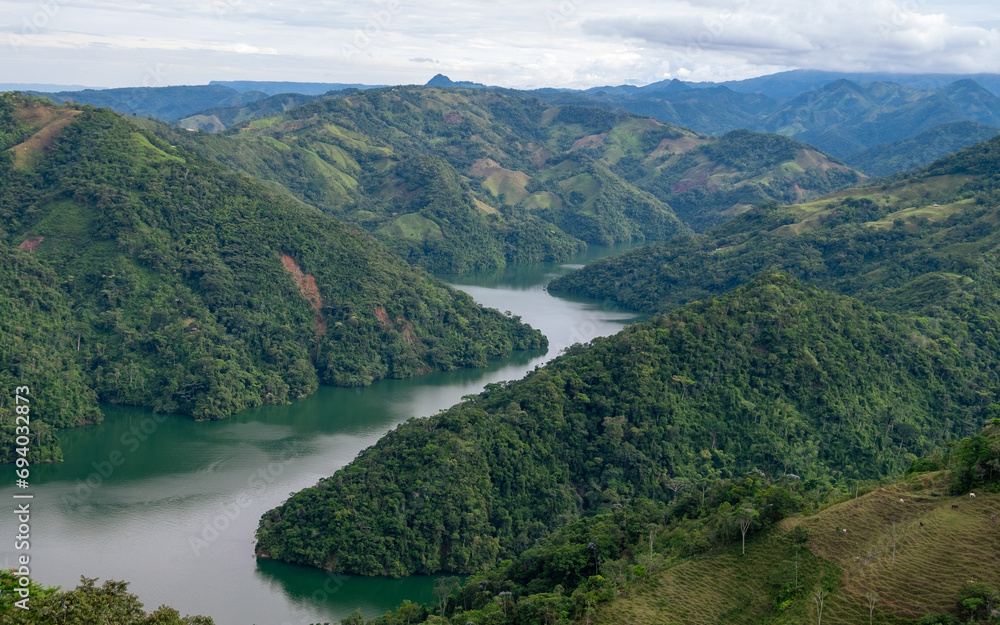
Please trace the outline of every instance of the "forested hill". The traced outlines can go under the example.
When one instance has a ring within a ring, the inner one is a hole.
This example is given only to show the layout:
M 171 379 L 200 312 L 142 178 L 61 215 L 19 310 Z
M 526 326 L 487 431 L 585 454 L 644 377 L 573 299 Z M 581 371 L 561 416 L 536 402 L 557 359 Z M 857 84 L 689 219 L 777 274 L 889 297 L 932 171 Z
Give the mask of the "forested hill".
M 997 75 L 959 76 L 932 75 L 916 76 L 864 74 L 844 75 L 827 74 L 823 77 L 816 75 L 801 82 L 793 76 L 762 77 L 757 84 L 763 91 L 745 84 L 704 84 L 664 81 L 641 87 L 595 87 L 584 92 L 540 91 L 537 96 L 550 103 L 597 106 L 611 110 L 626 110 L 697 131 L 718 135 L 738 129 L 781 134 L 813 145 L 872 175 L 897 172 L 907 167 L 926 164 L 948 152 L 939 150 L 950 144 L 953 151 L 983 139 L 977 125 L 1000 127 L 1000 99 L 997 95 Z M 870 151 L 893 156 L 883 161 L 872 161 Z M 991 86 L 993 93 L 975 81 Z
M 606 298 L 634 310 L 661 311 L 731 289 L 767 268 L 777 268 L 831 290 L 854 295 L 880 307 L 942 318 L 957 317 L 971 321 L 992 334 L 998 322 L 1000 215 L 1000 138 L 995 138 L 946 157 L 917 172 L 899 176 L 881 184 L 842 191 L 820 200 L 795 206 L 762 205 L 708 232 L 661 245 L 651 245 L 592 265 L 554 281 L 550 290 Z
M 968 121 L 960 121 L 940 125 L 911 137 L 890 143 L 881 144 L 850 156 L 846 161 L 853 166 L 873 176 L 884 176 L 926 165 L 976 143 L 989 140 L 997 135 L 1000 129 L 980 123 Z
M 781 274 L 769 274 L 717 299 L 696 303 L 571 351 L 523 380 L 496 387 L 441 414 L 401 425 L 341 471 L 296 495 L 263 517 L 258 533 L 257 555 L 341 571 L 368 575 L 480 571 L 531 546 L 536 539 L 580 516 L 641 498 L 664 502 L 681 485 L 745 474 L 750 469 L 812 478 L 853 479 L 887 475 L 906 467 L 908 453 L 922 453 L 954 433 L 975 433 L 997 393 L 996 350 L 969 339 L 965 325 L 942 326 L 877 311 L 847 297 L 825 293 Z
M 777 135 L 738 132 L 716 139 L 635 115 L 611 113 L 593 107 L 548 106 L 521 92 L 430 87 L 394 87 L 321 98 L 280 115 L 256 112 L 250 107 L 212 112 L 213 117 L 243 120 L 223 135 L 158 130 L 163 136 L 260 179 L 281 183 L 301 199 L 370 230 L 407 259 L 436 271 L 457 272 L 529 261 L 564 258 L 585 243 L 606 245 L 620 242 L 664 240 L 686 229 L 682 221 L 699 230 L 765 201 L 799 202 L 860 182 L 865 176 L 805 145 Z
M 8 294 L 0 311 L 0 377 L 5 388 L 30 384 L 34 405 L 33 432 L 50 436 L 45 424 L 61 427 L 99 420 L 96 400 L 149 406 L 161 411 L 214 420 L 262 403 L 280 403 L 312 393 L 319 383 L 360 386 L 384 377 L 406 377 L 430 371 L 479 365 L 517 349 L 543 347 L 545 338 L 517 320 L 478 306 L 469 298 L 402 261 L 372 237 L 310 207 L 162 141 L 109 110 L 59 106 L 5 93 L 0 98 L 0 279 Z M 54 438 L 34 447 L 46 460 L 57 456 Z

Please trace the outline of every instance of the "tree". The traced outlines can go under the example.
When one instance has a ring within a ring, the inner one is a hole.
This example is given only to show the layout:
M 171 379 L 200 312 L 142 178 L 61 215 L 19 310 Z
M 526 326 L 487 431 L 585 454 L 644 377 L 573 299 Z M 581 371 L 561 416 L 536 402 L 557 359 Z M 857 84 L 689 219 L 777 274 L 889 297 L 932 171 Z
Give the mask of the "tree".
M 0 570 L 0 623 L 7 625 L 50 625 L 104 623 L 119 625 L 213 625 L 212 618 L 196 616 L 181 617 L 177 610 L 163 605 L 151 614 L 146 613 L 137 595 L 128 592 L 128 582 L 107 580 L 100 586 L 96 585 L 96 579 L 83 577 L 75 589 L 61 592 L 58 588 L 42 587 L 30 581 L 31 601 L 30 610 L 23 610 L 13 604 L 18 595 L 12 591 L 21 585 L 13 571 Z
M 710 462 L 706 462 L 702 470 L 705 474 L 697 478 L 696 484 L 701 492 L 701 505 L 704 506 L 706 494 L 709 487 L 720 478 L 721 472 L 713 467 Z M 707 449 L 700 452 L 705 456 L 708 461 L 712 458 L 711 454 Z
M 674 492 L 675 499 L 678 493 L 689 488 L 692 483 L 687 478 L 679 477 L 673 477 L 668 480 L 667 484 L 668 488 Z
M 889 533 L 889 537 L 892 549 L 892 557 L 891 564 L 894 565 L 895 561 L 896 552 L 896 548 L 899 536 L 899 532 L 896 524 L 894 520 L 890 526 Z
M 346 618 L 341 620 L 341 625 L 365 625 L 365 618 L 359 607 L 353 613 Z
M 794 583 L 796 588 L 798 588 L 798 573 L 799 553 L 800 545 L 797 544 L 793 546 L 794 556 L 795 572 Z
M 743 507 L 737 515 L 737 522 L 741 533 L 742 543 L 742 552 L 745 556 L 745 537 L 748 532 L 757 522 L 759 518 L 759 512 L 751 507 Z
M 808 533 L 802 525 L 798 525 L 790 531 L 787 537 L 793 541 L 793 547 L 795 567 L 795 576 L 794 580 L 796 589 L 798 588 L 798 575 L 799 553 L 801 548 L 808 540 Z
M 436 582 L 434 587 L 433 594 L 441 600 L 441 607 L 440 609 L 442 616 L 445 612 L 447 598 L 451 595 L 453 591 L 461 585 L 460 578 L 453 576 L 439 578 Z
M 821 625 L 822 621 L 822 616 L 823 608 L 825 600 L 827 593 L 824 588 L 820 588 L 813 596 L 814 602 L 817 607 L 818 625 Z
M 659 524 L 651 523 L 646 526 L 649 532 L 649 545 L 650 553 L 649 553 L 651 560 L 653 557 L 653 550 L 654 536 L 655 532 L 659 529 Z
M 879 599 L 879 595 L 873 591 L 869 591 L 865 596 L 868 602 L 869 608 L 869 615 L 870 625 L 873 623 L 873 619 L 874 609 L 876 604 Z

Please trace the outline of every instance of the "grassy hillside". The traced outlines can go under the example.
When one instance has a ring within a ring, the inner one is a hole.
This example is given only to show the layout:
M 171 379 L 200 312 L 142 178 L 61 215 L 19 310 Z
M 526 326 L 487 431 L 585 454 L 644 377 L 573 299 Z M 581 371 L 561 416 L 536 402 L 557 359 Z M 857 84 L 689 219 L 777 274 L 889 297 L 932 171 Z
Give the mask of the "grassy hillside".
M 972 496 L 956 477 L 998 461 L 998 420 L 972 439 L 963 439 L 944 453 L 916 460 L 906 474 L 878 483 L 850 484 L 831 489 L 828 483 L 791 475 L 771 476 L 754 469 L 742 477 L 682 487 L 666 501 L 635 500 L 566 525 L 489 571 L 479 573 L 459 584 L 457 578 L 442 578 L 435 589 L 440 601 L 422 606 L 408 603 L 369 622 L 373 625 L 413 623 L 521 624 L 525 623 L 748 624 L 810 623 L 923 625 L 996 622 L 996 608 L 1000 603 L 1000 570 L 996 521 L 1000 507 L 996 479 L 1000 472 L 978 483 Z
M 692 146 L 683 142 L 663 146 L 666 153 L 658 155 L 662 162 L 648 162 L 646 171 L 636 184 L 660 196 L 668 197 L 678 216 L 697 231 L 701 231 L 747 211 L 754 206 L 774 201 L 789 204 L 800 203 L 828 192 L 864 181 L 865 176 L 843 164 L 826 156 L 813 147 L 785 137 L 744 131 L 733 131 L 714 141 Z
M 832 587 L 824 602 L 821 622 L 848 625 L 875 623 L 909 624 L 934 614 L 962 614 L 961 597 L 970 591 L 969 580 L 995 588 L 1000 587 L 1000 564 L 995 557 L 1000 546 L 994 518 L 1000 511 L 1000 496 L 979 491 L 976 498 L 949 495 L 950 474 L 943 472 L 920 475 L 879 487 L 855 499 L 851 498 L 810 516 L 790 518 L 766 535 L 752 539 L 744 557 L 737 546 L 682 562 L 657 574 L 633 592 L 600 608 L 592 622 L 645 624 L 679 622 L 694 625 L 724 623 L 816 623 L 819 611 L 814 596 L 820 586 L 816 567 L 833 564 Z M 806 591 L 787 601 L 781 598 L 794 586 L 795 544 L 789 533 L 799 527 L 809 539 L 798 555 L 800 584 Z M 877 595 L 872 612 L 868 593 Z
M 666 310 L 689 301 L 720 293 L 747 281 L 762 270 L 775 267 L 834 291 L 855 295 L 884 309 L 915 312 L 943 319 L 961 317 L 987 328 L 997 311 L 995 295 L 1000 281 L 995 271 L 1000 223 L 997 169 L 1000 158 L 1000 140 L 994 139 L 947 157 L 918 172 L 900 176 L 877 185 L 838 192 L 822 199 L 793 206 L 763 205 L 699 236 L 676 239 L 669 244 L 648 246 L 595 264 L 551 283 L 552 290 L 611 299 L 629 308 L 649 311 Z
M 370 230 L 406 258 L 437 271 L 454 272 L 526 261 L 564 258 L 585 243 L 609 244 L 645 240 L 664 240 L 685 229 L 669 207 L 675 200 L 686 210 L 695 226 L 720 220 L 765 200 L 801 201 L 858 181 L 864 176 L 806 146 L 782 138 L 782 159 L 776 159 L 766 136 L 738 134 L 720 141 L 644 118 L 608 113 L 592 107 L 548 106 L 514 91 L 397 87 L 323 98 L 277 116 L 250 117 L 221 137 L 179 132 L 164 136 L 254 176 L 284 185 L 300 198 Z M 243 107 L 233 114 L 240 117 L 250 109 Z
M 1000 98 L 967 77 L 939 75 L 912 76 L 885 74 L 839 75 L 819 72 L 794 72 L 722 85 L 663 81 L 642 87 L 600 87 L 581 92 L 536 92 L 548 103 L 601 107 L 611 111 L 625 110 L 671 124 L 718 136 L 740 129 L 779 134 L 813 145 L 870 175 L 884 175 L 923 165 L 968 145 L 989 138 L 976 129 L 984 126 L 997 127 L 1000 120 Z M 995 87 L 996 75 L 980 75 L 973 77 Z
M 668 500 L 674 478 L 689 482 L 738 475 L 755 468 L 771 473 L 795 473 L 806 478 L 861 479 L 893 474 L 907 466 L 906 454 L 930 451 L 950 436 L 977 432 L 997 396 L 996 353 L 962 324 L 943 326 L 872 310 L 854 299 L 828 294 L 776 274 L 763 277 L 722 297 L 695 304 L 576 349 L 523 380 L 503 385 L 432 418 L 404 423 L 344 469 L 264 515 L 258 533 L 258 555 L 366 575 L 486 570 L 568 521 L 632 499 Z
M 469 298 L 403 262 L 376 240 L 310 207 L 168 144 L 109 111 L 90 108 L 57 108 L 25 97 L 0 96 L 0 253 L 5 259 L 0 278 L 15 296 L 1 310 L 2 379 L 12 384 L 29 384 L 43 396 L 40 407 L 49 409 L 34 431 L 46 436 L 44 425 L 65 426 L 98 420 L 96 400 L 145 406 L 215 420 L 260 403 L 280 403 L 312 393 L 319 383 L 362 386 L 376 379 L 480 365 L 515 349 L 540 347 L 545 339 L 538 332 L 493 310 L 483 310 Z M 54 443 L 34 447 L 48 459 L 55 457 Z

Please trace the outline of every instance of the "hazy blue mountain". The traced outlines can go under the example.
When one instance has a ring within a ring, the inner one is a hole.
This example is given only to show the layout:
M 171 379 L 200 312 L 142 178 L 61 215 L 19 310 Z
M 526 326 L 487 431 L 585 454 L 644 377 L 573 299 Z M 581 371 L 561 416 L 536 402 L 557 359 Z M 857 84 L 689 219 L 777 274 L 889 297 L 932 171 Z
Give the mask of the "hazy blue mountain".
M 32 95 L 46 98 L 60 104 L 70 102 L 109 108 L 117 112 L 144 117 L 153 117 L 170 123 L 209 108 L 243 105 L 268 96 L 265 92 L 257 91 L 239 92 L 231 88 L 220 85 L 144 87 L 73 91 L 64 91 L 53 93 L 32 92 Z
M 469 88 L 473 89 L 488 88 L 485 84 L 468 81 L 454 81 L 445 75 L 438 73 L 428 81 L 425 86 L 433 87 Z
M 240 93 L 244 93 L 253 91 L 262 92 L 268 95 L 286 94 L 291 93 L 309 95 L 320 95 L 327 92 L 353 88 L 358 89 L 374 88 L 381 85 L 372 85 L 353 83 L 332 83 L 277 81 L 210 81 L 209 85 L 216 85 L 230 88 Z
M 628 85 L 592 88 L 585 91 L 535 91 L 536 96 L 551 104 L 591 106 L 649 116 L 663 122 L 718 136 L 739 129 L 782 134 L 816 146 L 828 154 L 844 159 L 880 144 L 901 141 L 943 124 L 965 121 L 1000 127 L 1000 97 L 970 77 L 938 75 L 899 75 L 902 82 L 872 79 L 894 77 L 888 74 L 845 75 L 817 72 L 798 73 L 792 72 L 736 83 L 686 83 L 677 80 L 663 81 L 642 87 Z M 910 146 L 918 151 L 912 156 L 901 155 L 904 162 L 927 163 L 919 143 L 907 143 L 898 147 Z M 996 76 L 984 74 L 978 77 L 1000 90 Z M 751 89 L 756 86 L 781 85 L 787 83 L 786 88 Z M 852 76 L 867 82 L 853 81 Z
M 880 144 L 852 155 L 844 160 L 850 165 L 872 176 L 884 176 L 928 164 L 951 153 L 976 143 L 990 139 L 1000 132 L 1000 128 L 970 121 L 963 121 L 942 124 L 914 136 L 898 141 Z
M 901 140 L 944 123 L 967 120 L 1000 127 L 1000 99 L 971 80 L 962 80 L 936 90 L 919 90 L 893 83 L 881 82 L 861 84 L 839 79 L 819 90 L 798 95 L 760 123 L 760 130 L 784 134 L 815 145 L 835 156 L 843 158 L 877 144 Z
M 83 85 L 64 85 L 40 83 L 0 83 L 0 91 L 39 91 L 48 92 L 67 91 L 72 90 L 76 91 L 88 89 L 96 89 L 96 87 Z
M 814 70 L 793 70 L 749 79 L 718 83 L 736 91 L 748 93 L 760 93 L 776 99 L 781 98 L 793 97 L 801 93 L 818 89 L 831 82 L 843 79 L 861 83 L 874 82 L 891 82 L 917 89 L 936 89 L 963 79 L 974 80 L 996 95 L 1000 95 L 1000 73 L 986 73 L 969 75 L 953 74 L 915 74 L 872 72 L 833 72 Z M 687 83 L 694 87 L 701 85 L 713 85 L 717 83 Z

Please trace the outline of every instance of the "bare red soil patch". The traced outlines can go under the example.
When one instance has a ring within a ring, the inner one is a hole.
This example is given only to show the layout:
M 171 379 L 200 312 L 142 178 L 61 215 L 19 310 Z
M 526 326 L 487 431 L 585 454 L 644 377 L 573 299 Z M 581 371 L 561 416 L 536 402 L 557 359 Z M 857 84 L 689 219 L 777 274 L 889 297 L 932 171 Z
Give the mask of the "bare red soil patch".
M 292 257 L 283 253 L 281 256 L 283 267 L 291 273 L 299 286 L 300 294 L 309 301 L 316 312 L 315 319 L 316 329 L 319 334 L 324 334 L 326 331 L 326 321 L 322 318 L 321 313 L 323 302 L 314 278 L 311 274 L 304 274 L 300 267 Z
M 45 238 L 42 236 L 27 237 L 18 247 L 23 250 L 29 253 L 34 253 L 38 248 L 40 244 Z

